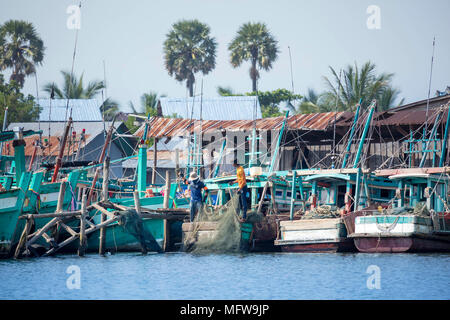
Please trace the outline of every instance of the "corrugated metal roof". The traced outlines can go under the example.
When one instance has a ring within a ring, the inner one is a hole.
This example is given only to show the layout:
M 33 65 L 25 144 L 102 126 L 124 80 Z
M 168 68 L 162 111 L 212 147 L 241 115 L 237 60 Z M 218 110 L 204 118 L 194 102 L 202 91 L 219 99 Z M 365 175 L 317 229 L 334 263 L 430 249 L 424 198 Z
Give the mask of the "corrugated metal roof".
M 65 124 L 64 122 L 24 122 L 22 123 L 13 123 L 9 124 L 8 129 L 11 130 L 15 127 L 20 127 L 25 129 L 23 130 L 32 130 L 36 131 L 41 130 L 43 131 L 42 136 L 46 138 L 49 134 L 52 136 L 62 136 L 64 132 Z M 84 128 L 87 135 L 88 133 L 92 138 L 103 132 L 104 127 L 102 122 L 88 122 L 73 122 L 73 130 L 77 133 L 81 133 Z M 111 122 L 105 122 L 106 131 L 111 124 Z M 49 124 L 50 126 L 50 133 L 49 130 Z
M 256 96 L 230 96 L 228 97 L 204 98 L 199 97 L 181 98 L 160 98 L 160 103 L 163 115 L 168 116 L 175 114 L 180 117 L 187 119 L 191 119 L 192 108 L 193 110 L 192 119 L 200 119 L 200 106 L 202 110 L 201 114 L 203 120 L 250 120 L 262 118 L 259 102 Z M 255 105 L 256 107 L 256 115 L 255 112 Z
M 68 103 L 67 119 L 70 115 L 71 110 L 72 112 L 72 120 L 76 122 L 79 121 L 102 121 L 102 116 L 100 110 L 101 103 L 95 99 L 70 99 L 69 101 L 66 99 L 38 99 L 38 103 L 41 108 L 41 111 L 39 117 L 41 121 L 49 121 L 62 122 L 66 121 L 66 108 Z
M 224 129 L 231 131 L 251 130 L 255 124 L 257 130 L 276 130 L 281 128 L 284 117 L 258 119 L 254 121 L 248 120 L 225 121 L 215 120 L 207 120 L 201 122 L 202 132 L 205 132 Z M 190 131 L 199 130 L 200 126 L 200 121 L 192 121 L 188 119 L 172 118 L 168 118 L 152 117 L 150 121 L 149 137 L 158 137 L 156 138 L 166 137 L 183 136 Z M 326 130 L 333 122 L 352 115 L 352 113 L 346 112 L 326 112 L 328 113 L 305 114 L 294 115 L 289 117 L 287 123 L 288 128 L 300 130 Z M 144 124 L 136 131 L 135 135 L 142 137 L 144 129 Z

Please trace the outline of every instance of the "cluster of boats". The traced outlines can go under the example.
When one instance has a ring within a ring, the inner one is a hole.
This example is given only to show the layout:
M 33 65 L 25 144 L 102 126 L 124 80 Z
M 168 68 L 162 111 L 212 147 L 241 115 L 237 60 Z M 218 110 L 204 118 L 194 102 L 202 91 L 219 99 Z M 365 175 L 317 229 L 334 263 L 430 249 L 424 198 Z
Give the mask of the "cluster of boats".
M 340 168 L 317 168 L 276 171 L 274 167 L 280 143 L 279 138 L 270 165 L 265 169 L 257 166 L 255 159 L 256 151 L 251 150 L 247 173 L 248 198 L 250 211 L 262 217 L 256 221 L 240 222 L 244 250 L 255 251 L 316 252 L 427 252 L 450 251 L 449 167 L 442 166 L 428 167 L 424 166 L 377 170 L 362 168 L 361 156 L 373 112 L 372 105 L 364 130 L 357 140 L 352 133 L 357 121 L 356 117 L 348 140 L 347 151 L 354 141 L 359 141 L 353 164 L 348 163 L 348 150 Z M 142 250 L 142 236 L 144 232 L 155 245 L 150 250 L 160 252 L 185 249 L 186 237 L 195 242 L 202 237 L 214 238 L 217 234 L 217 223 L 196 221 L 189 223 L 189 198 L 185 191 L 186 186 L 179 179 L 167 180 L 165 186 L 147 185 L 147 126 L 135 156 L 138 160 L 135 180 L 126 182 L 99 176 L 101 167 L 105 166 L 107 146 L 112 136 L 109 131 L 98 163 L 67 168 L 62 161 L 65 139 L 61 143 L 60 152 L 55 165 L 36 170 L 26 169 L 23 136 L 37 133 L 18 130 L 1 132 L 1 143 L 13 140 L 14 156 L 1 156 L 0 227 L 0 255 L 11 258 L 25 233 L 24 255 L 40 255 L 40 253 L 76 252 L 79 242 L 66 240 L 80 236 L 80 220 L 70 215 L 49 227 L 55 216 L 45 214 L 79 211 L 83 195 L 88 195 L 87 225 L 91 228 L 87 238 L 87 251 L 98 251 L 101 245 L 107 251 L 127 251 Z M 230 201 L 237 186 L 228 184 L 237 179 L 234 174 L 216 176 L 203 180 L 209 191 L 205 205 L 214 208 L 223 207 Z M 139 233 L 131 232 L 117 219 L 105 225 L 105 218 L 138 207 L 146 214 L 139 216 Z M 445 150 L 448 137 L 448 120 L 442 140 Z M 101 192 L 102 188 L 108 192 L 107 200 Z M 200 170 L 194 164 L 187 170 Z M 279 132 L 282 137 L 285 123 Z M 257 138 L 253 131 L 252 142 Z

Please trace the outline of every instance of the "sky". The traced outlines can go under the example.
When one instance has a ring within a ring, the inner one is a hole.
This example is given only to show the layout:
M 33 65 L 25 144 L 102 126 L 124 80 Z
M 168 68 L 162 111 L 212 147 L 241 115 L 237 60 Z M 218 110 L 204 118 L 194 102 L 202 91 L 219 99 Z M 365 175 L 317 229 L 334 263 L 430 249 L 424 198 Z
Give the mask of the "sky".
M 394 73 L 393 84 L 401 90 L 401 95 L 407 103 L 427 98 L 434 36 L 436 40 L 431 88 L 431 96 L 450 85 L 450 18 L 450 1 L 378 0 L 317 0 L 313 1 L 293 0 L 127 0 L 81 0 L 80 27 L 77 32 L 67 26 L 74 16 L 66 11 L 72 5 L 78 5 L 80 1 L 66 0 L 0 0 L 0 25 L 11 18 L 32 22 L 46 46 L 43 64 L 37 68 L 37 81 L 40 98 L 49 96 L 40 89 L 48 82 L 62 83 L 61 70 L 71 70 L 75 43 L 77 39 L 74 67 L 75 76 L 84 75 L 85 81 L 106 79 L 107 88 L 105 94 L 120 103 L 122 110 L 129 111 L 129 101 L 139 107 L 139 98 L 144 93 L 152 91 L 172 97 L 187 97 L 186 86 L 170 76 L 164 67 L 163 42 L 172 25 L 181 19 L 196 19 L 209 25 L 218 44 L 215 70 L 204 76 L 197 74 L 196 94 L 200 94 L 200 84 L 203 78 L 203 93 L 205 97 L 217 97 L 217 86 L 231 87 L 235 92 L 250 92 L 252 83 L 249 74 L 249 62 L 236 69 L 231 66 L 227 47 L 242 24 L 249 22 L 264 22 L 278 42 L 280 53 L 270 72 L 262 71 L 258 86 L 260 90 L 292 89 L 289 49 L 292 57 L 292 74 L 295 93 L 305 94 L 310 87 L 320 92 L 325 89 L 323 76 L 330 76 L 329 65 L 338 70 L 356 62 L 360 65 L 369 60 L 376 64 L 378 72 Z M 34 77 L 27 77 L 24 88 L 25 93 L 36 95 L 36 82 Z M 367 9 L 375 5 L 379 10 L 379 15 Z

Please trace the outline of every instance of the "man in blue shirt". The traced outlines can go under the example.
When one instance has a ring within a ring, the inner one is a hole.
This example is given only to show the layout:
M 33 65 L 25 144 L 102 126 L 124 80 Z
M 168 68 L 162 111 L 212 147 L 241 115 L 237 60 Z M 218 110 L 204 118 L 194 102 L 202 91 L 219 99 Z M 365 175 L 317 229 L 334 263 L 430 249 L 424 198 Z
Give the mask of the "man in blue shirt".
M 205 199 L 208 193 L 208 190 L 205 184 L 201 181 L 196 172 L 192 172 L 189 177 L 189 180 L 184 180 L 189 186 L 190 191 L 191 195 L 190 206 L 190 221 L 193 222 L 196 214 L 197 214 L 203 203 L 202 190 L 205 190 Z

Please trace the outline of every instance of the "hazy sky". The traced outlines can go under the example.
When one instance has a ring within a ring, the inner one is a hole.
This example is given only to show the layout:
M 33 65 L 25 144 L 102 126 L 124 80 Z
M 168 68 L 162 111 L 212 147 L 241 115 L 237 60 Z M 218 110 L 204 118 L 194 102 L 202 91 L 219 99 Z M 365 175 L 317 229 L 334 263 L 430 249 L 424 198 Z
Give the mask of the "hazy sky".
M 436 36 L 435 60 L 431 91 L 432 97 L 437 89 L 444 90 L 450 83 L 450 0 L 435 1 L 363 0 L 356 1 L 232 0 L 156 0 L 146 1 L 130 0 L 126 1 L 84 0 L 81 6 L 81 27 L 79 31 L 74 70 L 76 75 L 83 73 L 85 80 L 103 80 L 103 60 L 106 65 L 107 94 L 121 103 L 122 109 L 128 111 L 129 100 L 139 105 L 139 95 L 150 90 L 173 97 L 186 97 L 186 87 L 169 76 L 164 67 L 162 46 L 171 25 L 181 19 L 197 19 L 209 25 L 218 45 L 216 69 L 203 78 L 205 96 L 217 96 L 216 86 L 229 86 L 237 92 L 251 92 L 251 81 L 248 73 L 249 63 L 235 69 L 231 67 L 227 47 L 240 25 L 247 22 L 265 22 L 278 41 L 281 52 L 271 71 L 267 72 L 261 71 L 260 90 L 271 90 L 279 88 L 291 88 L 288 45 L 291 49 L 295 92 L 304 94 L 309 87 L 320 91 L 325 88 L 322 76 L 329 75 L 328 65 L 338 69 L 354 62 L 361 64 L 369 59 L 377 64 L 379 72 L 395 72 L 394 85 L 401 89 L 401 96 L 410 102 L 427 97 L 433 36 Z M 0 0 L 0 24 L 9 19 L 20 19 L 32 22 L 46 45 L 44 64 L 37 69 L 39 87 L 50 81 L 61 83 L 60 69 L 70 70 L 72 61 L 76 32 L 66 27 L 69 14 L 65 12 L 69 6 L 80 2 L 71 0 Z M 380 29 L 369 29 L 366 24 L 370 15 L 366 11 L 371 4 L 380 7 Z M 36 89 L 34 77 L 28 77 L 25 84 L 25 92 L 35 95 Z M 200 90 L 201 75 L 197 75 L 197 94 Z M 40 90 L 41 97 L 46 95 Z

